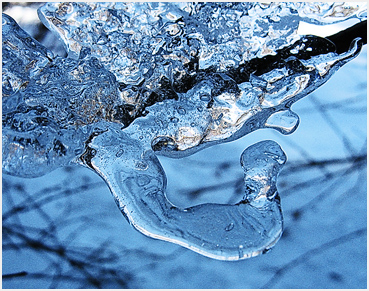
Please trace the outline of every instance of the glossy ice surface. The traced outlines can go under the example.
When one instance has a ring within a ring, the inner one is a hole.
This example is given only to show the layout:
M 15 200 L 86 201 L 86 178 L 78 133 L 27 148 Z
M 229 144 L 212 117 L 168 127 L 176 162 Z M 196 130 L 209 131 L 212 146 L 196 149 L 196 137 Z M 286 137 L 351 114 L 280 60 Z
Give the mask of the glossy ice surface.
M 276 184 L 277 176 L 287 157 L 274 141 L 261 142 L 247 148 L 241 156 L 241 165 L 244 170 L 245 192 L 243 199 L 234 205 L 204 204 L 182 209 L 175 206 L 166 199 L 166 177 L 156 155 L 178 158 L 192 154 L 208 146 L 237 139 L 259 128 L 271 127 L 285 134 L 293 133 L 299 123 L 299 117 L 290 110 L 291 105 L 325 83 L 334 72 L 360 52 L 361 42 L 356 38 L 347 53 L 337 54 L 333 43 L 323 38 L 297 35 L 297 28 L 301 20 L 317 24 L 331 23 L 354 17 L 361 19 L 366 17 L 364 4 L 290 3 L 213 3 L 199 4 L 169 3 L 49 3 L 39 9 L 39 17 L 49 29 L 58 33 L 68 52 L 68 58 L 57 57 L 25 33 L 10 17 L 3 15 L 3 172 L 26 177 L 37 177 L 58 167 L 72 163 L 81 164 L 96 171 L 108 184 L 119 208 L 133 226 L 146 235 L 176 243 L 213 258 L 225 260 L 236 260 L 258 255 L 274 245 L 282 233 L 283 221 Z

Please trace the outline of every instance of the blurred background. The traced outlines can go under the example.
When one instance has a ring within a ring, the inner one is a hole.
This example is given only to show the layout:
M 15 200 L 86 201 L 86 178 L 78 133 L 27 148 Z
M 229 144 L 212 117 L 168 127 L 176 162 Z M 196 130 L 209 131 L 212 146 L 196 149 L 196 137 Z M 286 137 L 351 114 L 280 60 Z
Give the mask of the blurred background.
M 367 142 L 367 45 L 360 55 L 342 68 L 323 86 L 291 107 L 300 117 L 300 127 L 288 137 L 270 129 L 259 130 L 234 142 L 214 146 L 189 157 L 177 160 L 159 157 L 168 176 L 168 197 L 176 206 L 186 207 L 206 202 L 229 203 L 238 201 L 243 195 L 243 174 L 239 161 L 242 151 L 251 144 L 266 139 L 277 140 L 289 158 L 278 180 L 285 227 L 282 237 L 272 250 L 261 256 L 237 262 L 226 262 L 213 260 L 176 245 L 146 237 L 132 228 L 117 208 L 108 188 L 98 175 L 81 167 L 63 167 L 39 178 L 26 179 L 2 175 L 2 288 L 367 288 Z M 42 3 L 20 3 L 2 3 L 3 11 L 14 18 L 22 28 L 57 55 L 66 56 L 61 43 L 39 22 L 36 10 Z

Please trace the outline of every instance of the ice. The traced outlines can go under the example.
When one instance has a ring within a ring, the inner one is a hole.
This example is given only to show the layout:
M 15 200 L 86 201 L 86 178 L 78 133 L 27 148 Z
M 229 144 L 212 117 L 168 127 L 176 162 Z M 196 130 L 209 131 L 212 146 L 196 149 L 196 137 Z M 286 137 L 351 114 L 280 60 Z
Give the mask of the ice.
M 321 4 L 280 3 L 48 3 L 39 9 L 39 17 L 49 29 L 57 33 L 68 50 L 68 58 L 57 57 L 27 34 L 9 17 L 3 14 L 3 172 L 24 177 L 37 177 L 63 165 L 78 164 L 88 167 L 100 175 L 108 185 L 120 210 L 136 229 L 151 237 L 173 242 L 212 258 L 224 260 L 239 260 L 263 253 L 276 243 L 282 232 L 283 221 L 276 181 L 286 156 L 274 141 L 263 141 L 247 148 L 240 158 L 245 177 L 245 197 L 234 205 L 208 203 L 184 208 L 175 207 L 166 197 L 166 175 L 156 155 L 178 158 L 190 155 L 209 146 L 237 139 L 257 129 L 269 127 L 288 135 L 297 129 L 299 117 L 289 109 L 293 103 L 309 94 L 327 81 L 339 68 L 359 54 L 362 44 L 359 38 L 354 39 L 348 51 L 341 54 L 335 53 L 335 45 L 327 39 L 314 36 L 301 36 L 296 33 L 300 21 L 323 24 L 346 20 L 353 17 L 364 19 L 365 4 Z
M 265 124 L 266 127 L 274 128 L 284 134 L 290 134 L 294 132 L 297 128 L 299 123 L 299 119 L 298 115 L 290 110 L 283 110 L 272 114 L 268 119 Z

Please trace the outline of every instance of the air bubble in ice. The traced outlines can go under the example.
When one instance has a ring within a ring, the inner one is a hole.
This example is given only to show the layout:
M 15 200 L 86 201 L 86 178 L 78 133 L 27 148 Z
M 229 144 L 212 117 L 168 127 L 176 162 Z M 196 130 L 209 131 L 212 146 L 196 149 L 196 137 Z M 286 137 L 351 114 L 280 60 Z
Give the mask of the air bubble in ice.
M 227 231 L 231 231 L 234 227 L 234 223 L 232 222 L 226 226 L 225 230 Z
M 186 110 L 184 108 L 180 107 L 178 107 L 177 110 L 180 115 L 185 115 L 186 114 Z
M 205 93 L 201 93 L 200 96 L 200 100 L 203 101 L 207 102 L 211 100 L 211 98 L 210 94 Z
M 142 161 L 138 161 L 137 163 L 136 161 L 136 168 L 137 170 L 141 170 L 142 171 L 147 169 L 148 167 L 147 163 Z
M 123 149 L 119 149 L 116 154 L 116 157 L 121 157 L 123 155 L 124 151 Z

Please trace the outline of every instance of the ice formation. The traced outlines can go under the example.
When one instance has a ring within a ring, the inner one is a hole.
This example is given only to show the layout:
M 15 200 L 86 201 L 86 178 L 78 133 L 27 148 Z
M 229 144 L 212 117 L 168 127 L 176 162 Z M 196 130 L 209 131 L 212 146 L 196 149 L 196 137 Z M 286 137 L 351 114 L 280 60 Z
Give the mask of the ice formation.
M 136 229 L 149 236 L 176 243 L 204 255 L 221 260 L 239 260 L 260 254 L 274 245 L 282 233 L 283 221 L 276 181 L 278 174 L 287 157 L 274 141 L 263 141 L 247 148 L 241 156 L 241 164 L 244 171 L 245 195 L 236 205 L 204 204 L 184 209 L 174 206 L 166 197 L 166 175 L 156 156 L 161 155 L 178 158 L 192 154 L 208 146 L 237 139 L 259 128 L 271 127 L 285 134 L 291 134 L 299 124 L 299 117 L 290 110 L 291 105 L 326 82 L 331 75 L 360 52 L 362 42 L 356 37 L 346 52 L 337 54 L 333 43 L 325 38 L 298 35 L 297 31 L 300 21 L 320 24 L 333 23 L 351 18 L 366 19 L 366 3 L 360 3 L 172 3 L 47 3 L 39 9 L 39 17 L 48 28 L 58 34 L 67 49 L 68 57 L 64 58 L 57 56 L 28 35 L 8 16 L 3 13 L 3 98 L 3 173 L 26 177 L 40 176 L 58 167 L 73 163 L 85 166 L 97 172 L 107 182 L 121 212 Z

